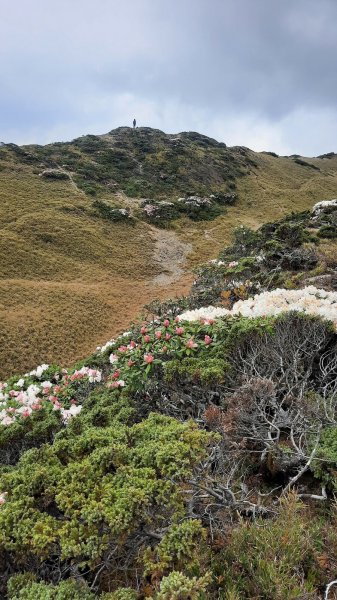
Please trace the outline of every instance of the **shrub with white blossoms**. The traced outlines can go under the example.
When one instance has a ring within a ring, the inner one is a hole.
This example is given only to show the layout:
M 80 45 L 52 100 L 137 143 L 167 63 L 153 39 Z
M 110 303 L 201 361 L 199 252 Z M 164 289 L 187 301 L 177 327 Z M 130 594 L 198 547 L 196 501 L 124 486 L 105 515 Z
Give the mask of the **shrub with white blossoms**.
M 311 212 L 318 216 L 320 213 L 326 211 L 324 210 L 333 208 L 337 209 L 337 199 L 330 199 L 332 200 L 327 200 L 316 203 L 313 207 Z
M 41 378 L 43 373 L 50 368 L 48 364 L 41 364 L 43 365 L 39 365 L 35 370 L 30 371 L 30 372 L 25 374 L 26 378 L 28 376 L 34 376 L 38 378 Z
M 285 312 L 293 311 L 302 312 L 311 315 L 319 316 L 327 320 L 332 321 L 337 329 L 337 292 L 331 292 L 311 286 L 295 290 L 280 289 L 276 289 L 272 291 L 257 294 L 252 298 L 245 300 L 240 300 L 234 304 L 232 310 L 221 308 L 211 306 L 190 311 L 187 311 L 179 315 L 179 320 L 186 321 L 213 320 L 222 317 L 239 315 L 252 318 L 264 316 L 273 316 Z
M 191 310 L 186 311 L 178 316 L 179 321 L 186 321 L 190 322 L 197 321 L 211 321 L 231 314 L 230 310 L 220 307 L 209 306 Z

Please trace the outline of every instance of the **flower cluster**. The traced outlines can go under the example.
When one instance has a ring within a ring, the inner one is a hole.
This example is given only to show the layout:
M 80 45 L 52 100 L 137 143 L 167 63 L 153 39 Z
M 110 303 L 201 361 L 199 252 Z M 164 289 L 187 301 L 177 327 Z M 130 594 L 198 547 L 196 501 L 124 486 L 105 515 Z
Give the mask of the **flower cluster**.
M 216 266 L 225 266 L 230 269 L 237 267 L 239 264 L 239 262 L 237 261 L 232 261 L 228 263 L 224 261 L 216 259 L 213 259 L 208 262 Z
M 100 382 L 102 378 L 101 371 L 87 367 L 83 367 L 70 374 L 65 368 L 61 373 L 56 371 L 51 376 L 52 381 L 48 380 L 41 381 L 42 374 L 49 369 L 49 365 L 41 365 L 12 384 L 6 382 L 0 383 L 0 425 L 8 426 L 12 424 L 18 419 L 28 418 L 34 412 L 52 405 L 52 410 L 59 411 L 64 424 L 68 423 L 71 418 L 79 414 L 82 408 L 75 398 L 78 387 L 83 382 L 91 384 Z
M 232 310 L 228 310 L 224 308 L 210 306 L 189 311 L 182 313 L 179 317 L 179 321 L 208 321 L 223 317 L 230 316 L 240 315 L 253 318 L 263 316 L 273 316 L 285 312 L 294 311 L 303 312 L 307 314 L 319 316 L 327 320 L 332 321 L 337 329 L 337 292 L 331 292 L 311 286 L 295 290 L 280 289 L 276 289 L 272 291 L 257 294 L 252 298 L 237 301 L 233 306 Z
M 174 319 L 165 318 L 153 321 L 140 328 L 139 332 L 134 332 L 133 336 L 126 339 L 122 336 L 116 339 L 113 344 L 105 347 L 105 351 L 113 368 L 107 380 L 106 386 L 111 389 L 128 387 L 138 389 L 145 381 L 154 368 L 173 357 L 180 357 L 189 356 L 206 349 L 212 344 L 216 343 L 216 334 L 210 326 L 215 322 L 210 320 L 204 322 L 205 328 L 193 325 L 185 327 L 181 326 L 178 318 Z
M 332 209 L 336 208 L 337 210 L 337 199 L 331 199 L 333 200 L 328 200 L 319 202 L 314 205 L 312 209 L 312 213 L 316 215 L 318 215 L 322 212 L 323 212 L 327 209 Z
M 296 311 L 305 313 L 311 315 L 319 316 L 334 323 L 337 329 L 337 293 L 319 289 L 314 286 L 309 286 L 302 289 L 293 290 L 277 289 L 259 294 L 247 300 L 236 302 L 233 307 L 232 314 L 240 314 L 243 316 L 253 317 L 277 315 L 283 312 Z
M 231 315 L 231 311 L 225 308 L 219 307 L 209 306 L 197 309 L 191 310 L 186 311 L 178 316 L 179 321 L 185 321 L 189 322 L 200 321 L 209 322 L 222 317 Z

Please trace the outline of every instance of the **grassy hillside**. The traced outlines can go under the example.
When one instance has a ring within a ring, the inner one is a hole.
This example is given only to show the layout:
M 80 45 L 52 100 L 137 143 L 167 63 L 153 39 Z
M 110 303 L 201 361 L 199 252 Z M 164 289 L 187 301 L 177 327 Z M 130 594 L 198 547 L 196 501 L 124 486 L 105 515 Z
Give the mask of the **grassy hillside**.
M 169 135 L 147 128 L 136 129 L 120 128 L 102 136 L 84 136 L 70 143 L 20 147 L 9 144 L 0 147 L 0 304 L 1 333 L 0 376 L 7 376 L 15 370 L 26 370 L 43 361 L 67 364 L 84 356 L 100 342 L 125 329 L 145 304 L 155 297 L 163 298 L 186 292 L 192 279 L 191 267 L 215 256 L 221 246 L 229 241 L 235 227 L 242 223 L 255 228 L 288 212 L 308 208 L 317 200 L 337 196 L 337 157 L 306 159 L 295 157 L 278 157 L 265 153 L 255 153 L 245 148 L 231 148 L 196 133 Z M 155 226 L 145 219 L 141 207 L 142 199 L 176 201 L 179 197 L 197 194 L 208 197 L 211 193 L 236 194 L 235 205 L 222 208 L 208 220 L 194 220 L 183 214 L 169 224 L 171 232 Z M 117 221 L 110 210 L 126 208 L 131 216 Z

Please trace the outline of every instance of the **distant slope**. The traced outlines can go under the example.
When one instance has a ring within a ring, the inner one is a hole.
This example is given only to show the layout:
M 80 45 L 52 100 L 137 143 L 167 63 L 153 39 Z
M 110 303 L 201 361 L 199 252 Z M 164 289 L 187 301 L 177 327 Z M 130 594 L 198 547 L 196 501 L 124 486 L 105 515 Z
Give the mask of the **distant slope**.
M 337 157 L 333 155 L 323 158 L 277 157 L 267 153 L 256 153 L 244 147 L 228 148 L 223 144 L 194 132 L 169 135 L 147 128 L 120 128 L 102 136 L 84 136 L 69 143 L 19 147 L 11 144 L 0 146 L 0 317 L 1 321 L 0 376 L 29 369 L 42 361 L 68 364 L 90 352 L 95 346 L 124 328 L 139 312 L 143 304 L 155 297 L 169 297 L 187 290 L 192 277 L 190 271 L 192 266 L 215 256 L 221 246 L 228 242 L 234 227 L 243 223 L 255 228 L 269 220 L 274 220 L 289 211 L 307 208 L 317 201 L 337 196 Z M 193 194 L 206 195 L 217 192 L 238 194 L 236 203 L 213 221 L 194 221 L 184 216 L 175 221 L 170 236 L 142 219 L 139 212 L 139 201 L 145 198 L 174 201 L 179 197 Z M 103 217 L 94 206 L 98 199 L 109 207 L 125 207 L 133 213 L 133 221 L 113 222 Z M 56 170 L 59 178 L 40 176 L 43 171 Z M 164 251 L 167 239 L 170 245 L 169 263 Z

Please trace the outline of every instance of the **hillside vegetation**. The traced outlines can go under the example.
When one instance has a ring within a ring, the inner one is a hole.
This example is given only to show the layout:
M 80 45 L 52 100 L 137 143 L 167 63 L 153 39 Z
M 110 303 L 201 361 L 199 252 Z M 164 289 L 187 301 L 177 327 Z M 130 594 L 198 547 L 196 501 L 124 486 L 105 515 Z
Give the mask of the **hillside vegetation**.
M 217 258 L 200 266 L 189 294 L 162 302 L 154 301 L 148 308 L 148 316 L 68 370 L 45 363 L 23 375 L 12 376 L 0 385 L 0 595 L 7 600 L 324 600 L 335 597 L 337 564 L 337 263 L 328 244 L 336 237 L 337 201 L 329 201 L 265 224 L 256 230 L 243 226 L 234 229 L 231 244 L 222 248 Z
M 148 128 L 119 128 L 105 135 L 81 137 L 69 143 L 19 147 L 12 144 L 0 146 L 0 309 L 1 329 L 0 374 L 7 376 L 17 370 L 28 370 L 41 362 L 62 362 L 65 366 L 86 355 L 99 343 L 125 329 L 147 303 L 156 297 L 161 299 L 186 293 L 193 278 L 191 269 L 199 263 L 214 257 L 223 245 L 229 242 L 235 227 L 242 223 L 255 229 L 264 222 L 280 217 L 291 210 L 305 210 L 318 200 L 336 196 L 337 157 L 333 155 L 321 158 L 279 157 L 266 153 L 255 153 L 243 147 L 228 148 L 223 144 L 196 133 L 170 135 Z M 334 243 L 328 242 L 333 253 Z

